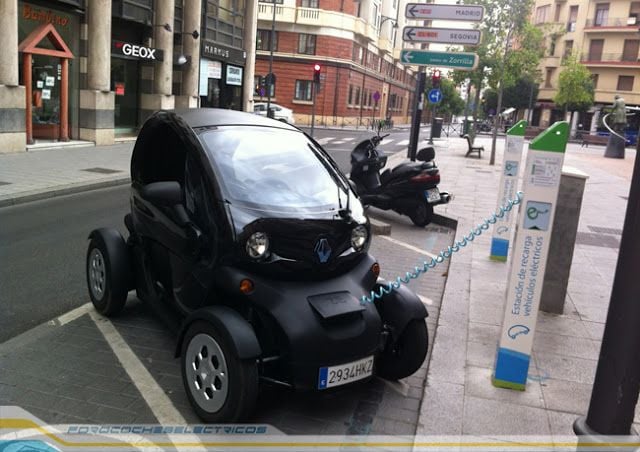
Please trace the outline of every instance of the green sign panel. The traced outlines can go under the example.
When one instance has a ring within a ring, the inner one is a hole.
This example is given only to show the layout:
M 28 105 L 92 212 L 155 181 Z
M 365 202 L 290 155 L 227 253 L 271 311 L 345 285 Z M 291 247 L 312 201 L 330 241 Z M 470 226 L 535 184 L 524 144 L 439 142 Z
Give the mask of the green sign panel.
M 462 70 L 471 70 L 475 69 L 478 63 L 478 59 L 477 54 L 473 53 L 457 52 L 446 52 L 423 50 L 405 49 L 401 51 L 400 59 L 403 64 L 423 66 L 431 66 L 444 67 Z

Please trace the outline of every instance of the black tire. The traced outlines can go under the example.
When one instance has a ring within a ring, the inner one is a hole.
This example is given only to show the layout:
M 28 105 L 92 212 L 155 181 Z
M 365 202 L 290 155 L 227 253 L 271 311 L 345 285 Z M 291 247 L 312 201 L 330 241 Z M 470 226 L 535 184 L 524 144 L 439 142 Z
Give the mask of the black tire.
M 131 267 L 128 256 L 128 247 L 119 233 L 113 234 L 106 237 L 99 233 L 95 233 L 91 238 L 87 252 L 86 263 L 86 277 L 89 294 L 95 309 L 101 314 L 107 316 L 114 316 L 121 312 L 125 305 L 130 287 Z M 109 246 L 105 243 L 105 239 L 111 241 Z
M 376 364 L 376 372 L 378 376 L 388 380 L 398 380 L 409 376 L 416 372 L 422 365 L 425 359 L 428 348 L 428 333 L 426 323 L 423 319 L 413 319 L 407 325 L 396 342 L 391 346 L 386 348 L 378 357 Z
M 412 211 L 408 213 L 408 215 L 414 224 L 419 227 L 423 227 L 427 225 L 432 222 L 434 211 L 432 205 L 428 203 L 426 199 L 420 197 L 417 198 Z
M 258 394 L 258 374 L 257 365 L 254 359 L 243 360 L 238 357 L 227 335 L 218 331 L 209 323 L 202 321 L 198 321 L 190 325 L 183 340 L 181 354 L 181 364 L 184 387 L 188 398 L 197 415 L 204 421 L 210 423 L 245 421 L 253 411 Z M 198 353 L 204 354 L 200 344 L 207 346 L 206 354 L 191 374 Z M 217 372 L 225 368 L 226 381 L 219 378 Z M 225 396 L 218 395 L 217 391 L 227 391 Z M 215 367 L 213 359 L 216 355 L 218 367 Z M 199 389 L 196 383 L 200 374 Z M 216 390 L 216 379 L 218 378 L 219 386 Z M 205 394 L 210 394 L 211 398 L 207 400 Z M 196 372 L 202 368 L 203 373 Z M 215 350 L 216 344 L 220 350 Z M 218 356 L 222 352 L 222 359 Z M 203 380 L 202 374 L 206 375 Z M 214 400 L 217 395 L 218 399 Z

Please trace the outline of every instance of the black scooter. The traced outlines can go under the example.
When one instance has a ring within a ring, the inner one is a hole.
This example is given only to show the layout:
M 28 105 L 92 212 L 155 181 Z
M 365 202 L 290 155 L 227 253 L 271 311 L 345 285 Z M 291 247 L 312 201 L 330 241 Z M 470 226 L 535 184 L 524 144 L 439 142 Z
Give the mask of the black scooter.
M 437 187 L 440 181 L 439 170 L 434 161 L 435 151 L 433 147 L 427 147 L 420 150 L 417 155 L 418 162 L 404 162 L 392 169 L 387 169 L 381 173 L 387 162 L 387 157 L 382 150 L 377 148 L 381 141 L 390 134 L 380 136 L 379 131 L 377 135 L 358 144 L 351 153 L 351 166 L 350 179 L 355 183 L 357 192 L 363 204 L 372 206 L 385 210 L 392 210 L 408 216 L 416 226 L 424 227 L 432 221 L 433 213 L 433 206 L 448 203 L 452 197 L 446 192 L 441 193 Z

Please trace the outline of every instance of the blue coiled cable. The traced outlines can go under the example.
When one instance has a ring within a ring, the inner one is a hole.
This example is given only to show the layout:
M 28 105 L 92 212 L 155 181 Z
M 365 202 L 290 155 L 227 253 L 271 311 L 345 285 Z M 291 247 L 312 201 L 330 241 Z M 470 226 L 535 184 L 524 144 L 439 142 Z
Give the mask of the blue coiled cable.
M 421 275 L 443 262 L 475 239 L 475 237 L 479 236 L 489 229 L 490 225 L 493 225 L 515 206 L 521 203 L 523 192 L 517 192 L 517 198 L 512 200 L 508 200 L 506 204 L 500 207 L 497 212 L 493 213 L 490 218 L 485 219 L 460 240 L 456 241 L 453 246 L 449 246 L 446 250 L 441 251 L 436 257 L 432 258 L 430 262 L 423 261 L 422 266 L 415 266 L 413 272 L 410 271 L 406 272 L 404 277 L 398 276 L 393 282 L 389 282 L 386 286 L 382 286 L 377 290 L 372 290 L 369 295 L 362 295 L 360 304 L 371 303 L 396 290 L 403 284 L 408 284 L 412 279 L 416 279 Z

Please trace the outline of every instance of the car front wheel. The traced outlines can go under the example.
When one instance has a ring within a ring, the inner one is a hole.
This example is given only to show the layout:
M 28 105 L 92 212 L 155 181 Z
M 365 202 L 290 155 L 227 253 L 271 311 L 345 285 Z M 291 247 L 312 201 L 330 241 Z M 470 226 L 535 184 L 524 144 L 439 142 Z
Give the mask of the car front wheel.
M 258 374 L 255 360 L 243 360 L 239 358 L 226 335 L 220 333 L 209 323 L 198 321 L 189 327 L 185 336 L 181 353 L 183 382 L 190 402 L 198 415 L 203 421 L 212 423 L 223 422 L 236 422 L 246 420 L 253 409 L 258 395 Z
M 410 376 L 418 370 L 425 360 L 428 348 L 428 335 L 426 323 L 423 319 L 413 319 L 407 325 L 394 344 L 387 347 L 378 358 L 376 365 L 377 371 L 377 375 L 388 380 L 397 380 Z
M 87 283 L 91 300 L 96 310 L 101 314 L 107 316 L 117 315 L 124 308 L 129 290 L 127 276 L 129 269 L 120 267 L 128 267 L 128 255 L 125 243 L 121 236 L 114 237 L 97 234 L 90 241 L 87 253 L 86 264 L 86 273 Z M 112 240 L 111 254 L 110 249 L 104 240 Z M 118 255 L 113 255 L 114 249 Z

